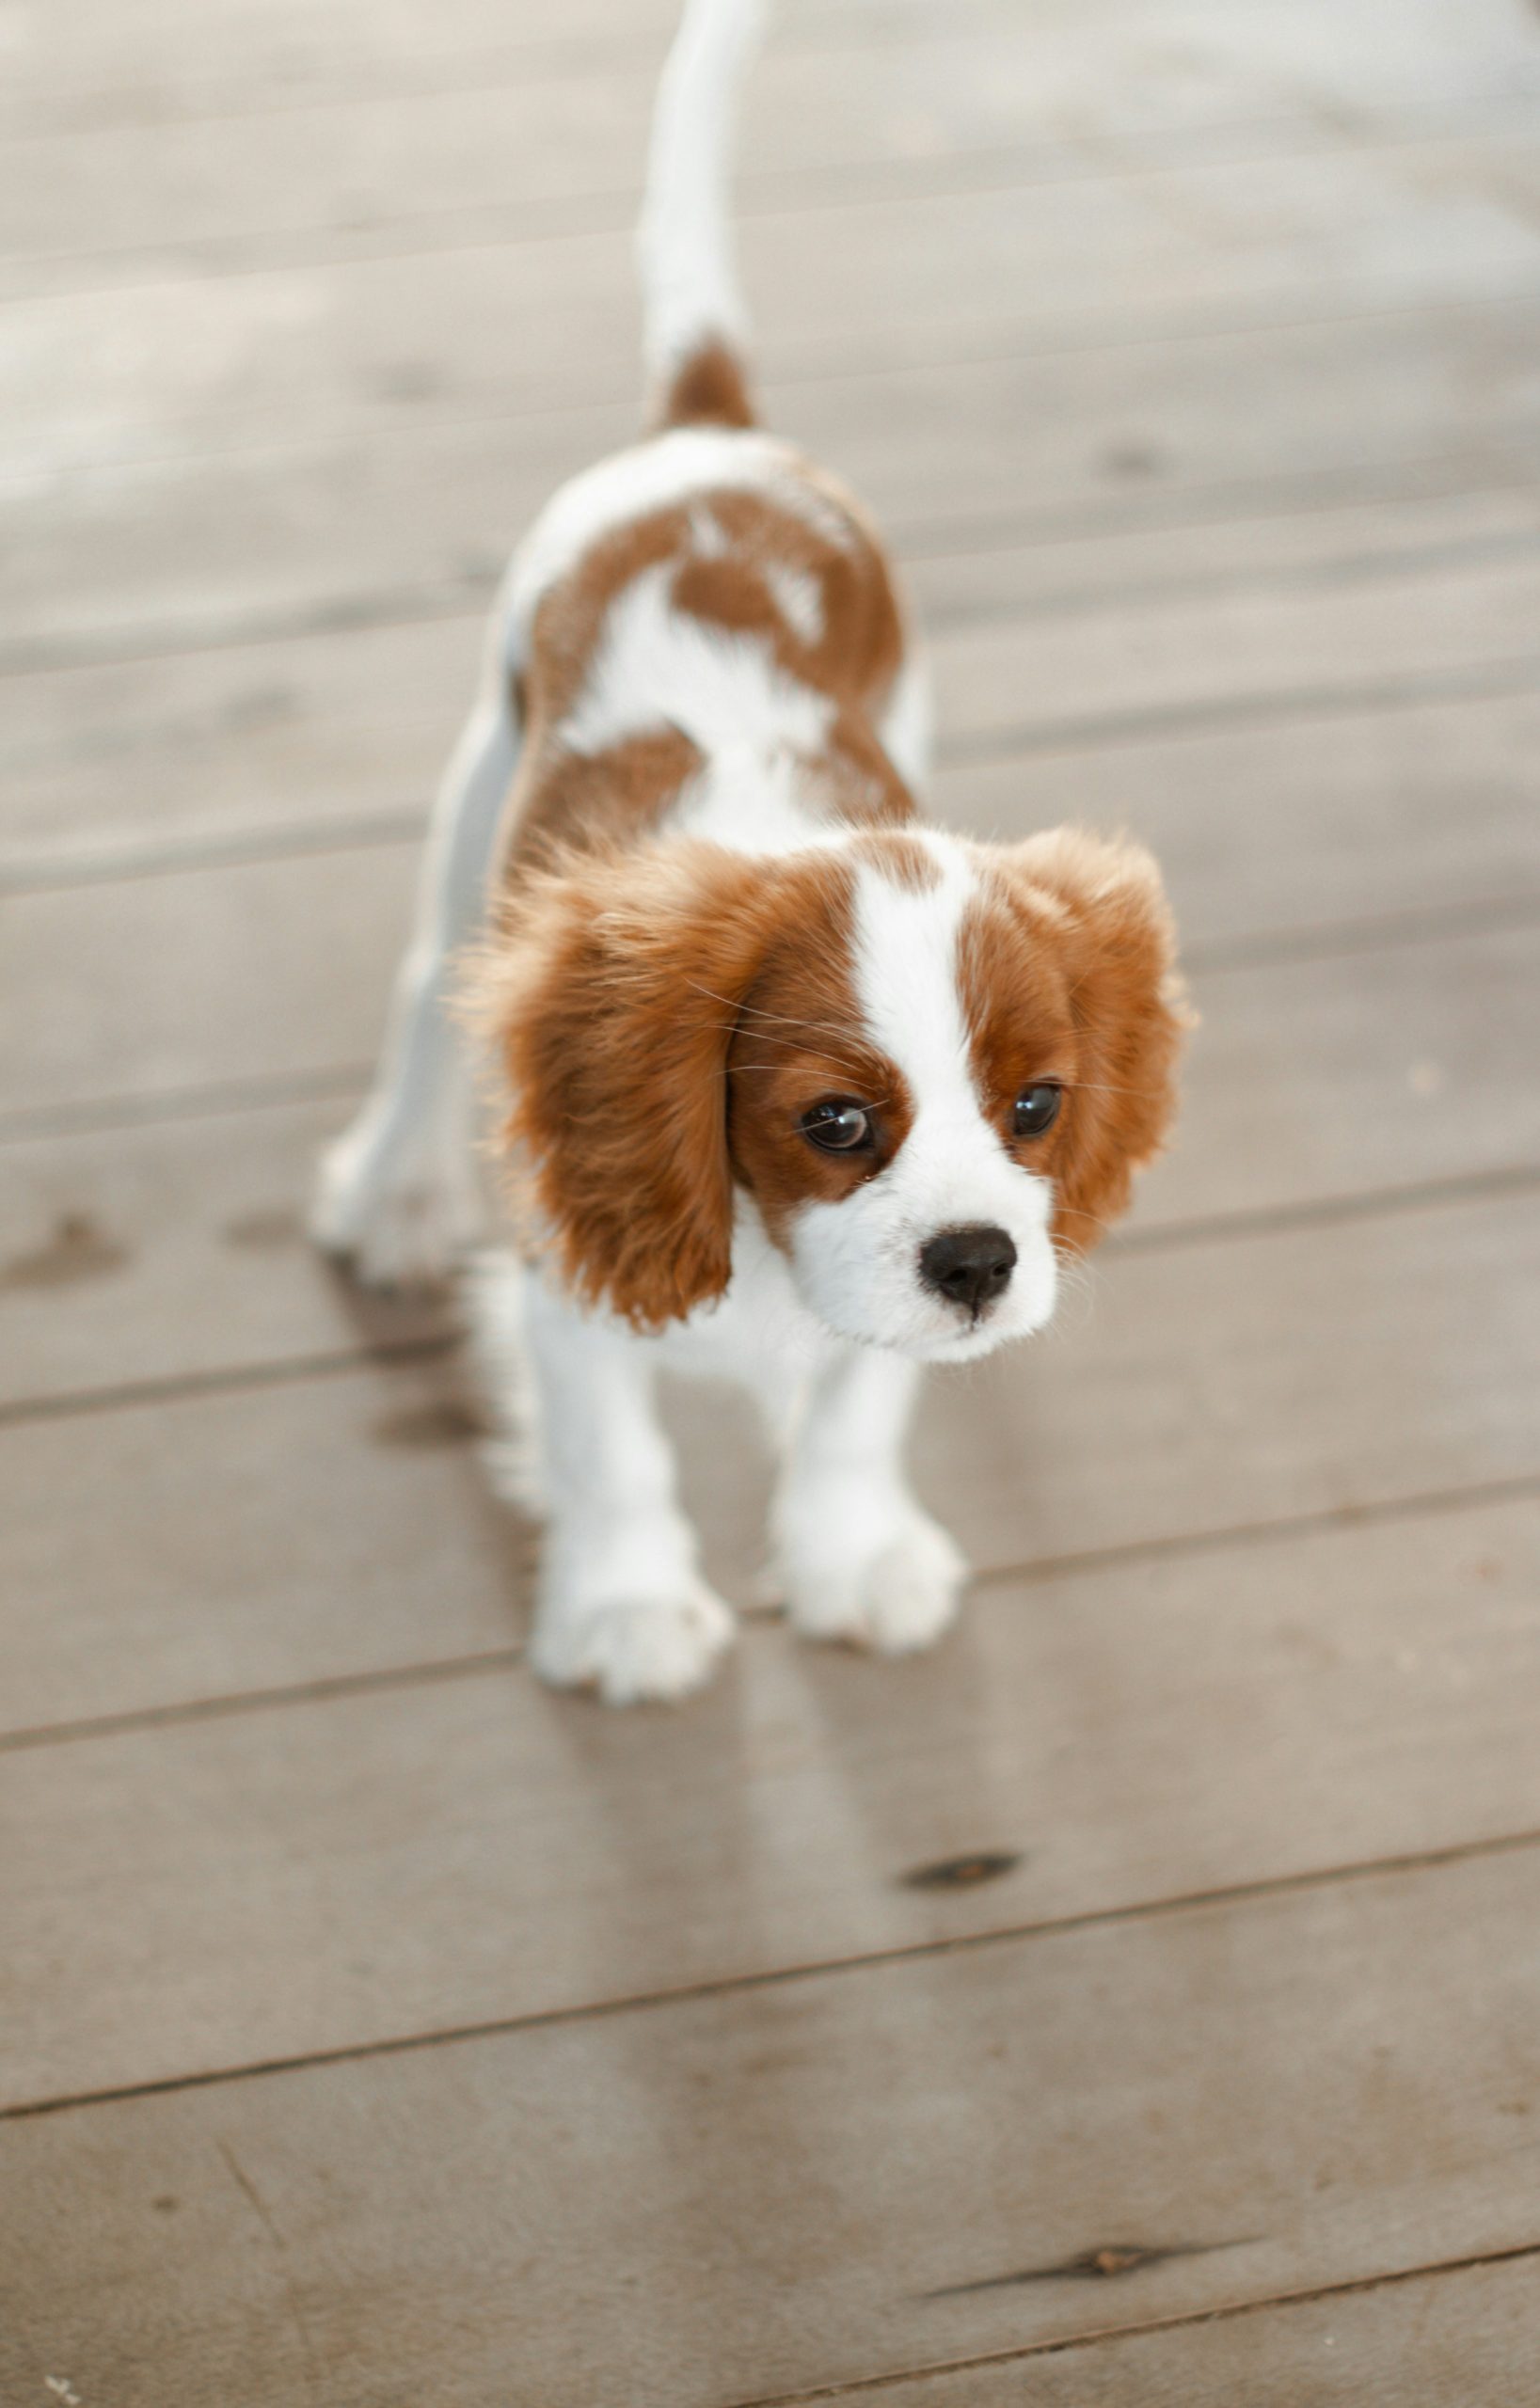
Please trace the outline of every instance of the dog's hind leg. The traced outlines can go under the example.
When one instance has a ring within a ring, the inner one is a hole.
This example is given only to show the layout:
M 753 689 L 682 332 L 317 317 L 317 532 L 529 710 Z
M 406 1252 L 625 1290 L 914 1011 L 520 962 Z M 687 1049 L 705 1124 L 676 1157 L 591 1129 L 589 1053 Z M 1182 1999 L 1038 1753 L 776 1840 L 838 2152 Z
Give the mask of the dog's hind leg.
M 347 1259 L 362 1280 L 383 1286 L 410 1286 L 443 1278 L 480 1233 L 481 1211 L 473 1145 L 474 1097 L 467 1040 L 447 1015 L 453 957 L 481 923 L 493 846 L 517 763 L 518 738 L 505 643 L 495 637 L 482 694 L 448 765 L 431 819 L 411 940 L 398 974 L 382 1054 L 371 1093 L 355 1121 L 323 1156 L 310 1218 L 311 1234 L 324 1250 Z

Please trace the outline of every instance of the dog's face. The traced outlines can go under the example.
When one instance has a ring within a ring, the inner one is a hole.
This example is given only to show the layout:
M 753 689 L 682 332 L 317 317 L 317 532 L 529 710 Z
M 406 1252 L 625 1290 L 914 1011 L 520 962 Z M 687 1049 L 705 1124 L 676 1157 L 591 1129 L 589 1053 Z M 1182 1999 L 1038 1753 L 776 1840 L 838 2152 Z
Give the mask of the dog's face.
M 610 861 L 584 859 L 523 889 L 480 973 L 482 1015 L 496 1038 L 515 1100 L 508 1133 L 572 1286 L 645 1328 L 689 1313 L 729 1285 L 734 1204 L 746 1192 L 810 1309 L 834 1334 L 924 1360 L 964 1361 L 1042 1326 L 1054 1309 L 1059 1247 L 1085 1248 L 1126 1204 L 1132 1169 L 1156 1150 L 1169 1117 L 1181 1020 L 1171 990 L 1170 927 L 1153 866 L 1140 850 L 1063 832 L 1006 848 L 916 833 L 871 834 L 768 861 L 677 842 Z

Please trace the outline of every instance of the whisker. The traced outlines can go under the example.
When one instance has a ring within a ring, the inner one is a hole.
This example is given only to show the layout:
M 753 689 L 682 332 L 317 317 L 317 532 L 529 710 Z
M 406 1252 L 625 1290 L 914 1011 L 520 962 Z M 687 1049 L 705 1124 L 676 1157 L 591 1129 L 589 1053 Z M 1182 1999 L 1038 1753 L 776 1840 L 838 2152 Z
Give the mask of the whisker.
M 734 1014 L 733 1026 L 747 1017 L 757 1021 L 773 1022 L 786 1027 L 848 1038 L 850 1034 L 849 1029 L 832 1022 L 809 1021 L 784 1014 L 770 1012 L 745 1003 L 738 1004 L 732 999 L 691 980 L 688 982 L 692 990 L 727 1007 Z

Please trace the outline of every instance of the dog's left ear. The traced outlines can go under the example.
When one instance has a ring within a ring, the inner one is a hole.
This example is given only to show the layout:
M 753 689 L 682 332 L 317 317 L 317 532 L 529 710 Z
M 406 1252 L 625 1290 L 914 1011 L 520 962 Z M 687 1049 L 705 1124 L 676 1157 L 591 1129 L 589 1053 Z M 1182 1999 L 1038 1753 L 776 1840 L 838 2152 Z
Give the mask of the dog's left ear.
M 505 1078 L 509 1103 L 503 1142 L 530 1189 L 542 1243 L 553 1243 L 560 1270 L 578 1297 L 611 1309 L 640 1329 L 656 1329 L 722 1293 L 730 1280 L 734 1191 L 727 1139 L 727 1056 L 738 1011 L 771 936 L 775 880 L 768 865 L 705 844 L 675 843 L 652 852 L 574 856 L 552 871 L 521 876 L 498 933 L 468 967 L 465 1017 L 487 1038 Z
M 1128 841 L 1108 842 L 1075 829 L 1062 827 L 1009 848 L 1006 858 L 1016 876 L 1051 899 L 1065 953 L 1080 1064 L 1051 1167 L 1056 1197 L 1055 1237 L 1082 1252 L 1128 1207 L 1134 1172 L 1159 1151 L 1176 1110 L 1176 1066 L 1186 1030 L 1194 1024 L 1177 969 L 1175 930 L 1156 863 L 1142 847 Z

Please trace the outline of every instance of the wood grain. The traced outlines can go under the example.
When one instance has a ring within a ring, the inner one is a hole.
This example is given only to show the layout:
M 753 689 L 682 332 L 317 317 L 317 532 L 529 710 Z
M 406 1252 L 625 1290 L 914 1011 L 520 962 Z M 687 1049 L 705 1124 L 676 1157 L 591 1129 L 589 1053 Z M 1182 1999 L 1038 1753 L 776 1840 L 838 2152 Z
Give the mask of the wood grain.
M 486 25 L 506 46 L 461 71 L 441 52 L 420 55 L 415 87 L 378 89 L 383 60 L 345 94 L 274 89 L 267 107 L 180 108 L 169 77 L 151 108 L 71 132 L 56 109 L 44 175 L 12 184 L 0 290 L 9 293 L 87 287 L 196 260 L 217 274 L 291 260 L 566 232 L 634 215 L 661 32 L 635 8 L 622 11 L 598 60 L 568 44 L 532 54 L 513 22 Z M 905 35 L 828 10 L 821 34 L 777 26 L 748 97 L 734 188 L 741 214 L 792 192 L 798 201 L 970 181 L 1060 182 L 1193 159 L 1402 143 L 1409 134 L 1481 132 L 1526 104 L 1514 89 L 1531 61 L 1515 20 L 1473 24 L 1470 43 L 1434 58 L 1388 45 L 1351 130 L 1334 118 L 1326 95 L 1301 92 L 1285 69 L 1227 40 L 1220 21 L 1200 26 L 1203 75 L 1182 48 L 1150 43 L 1136 11 L 1104 6 L 1083 21 L 1040 11 L 1027 43 L 997 8 L 911 14 Z
M 1379 307 L 1359 319 L 1294 309 L 1283 324 L 1206 331 L 1185 325 L 1156 345 L 1115 326 L 1048 344 L 1041 331 L 1003 319 L 941 352 L 887 344 L 867 318 L 857 356 L 822 346 L 795 377 L 762 359 L 767 420 L 853 480 L 904 547 L 955 548 L 974 531 L 1023 540 L 1158 518 L 1223 516 L 1399 491 L 1421 476 L 1520 477 L 1540 384 L 1533 293 L 1487 304 L 1469 293 L 1440 310 Z M 98 469 L 82 457 L 64 515 L 45 464 L 25 455 L 5 496 L 0 623 L 8 664 L 64 659 L 365 622 L 483 600 L 514 541 L 559 482 L 637 432 L 640 377 L 631 360 L 553 406 L 519 409 L 516 390 L 468 396 L 442 353 L 419 357 L 397 351 L 324 426 L 273 411 L 254 440 L 231 429 L 198 455 L 171 428 Z M 54 414 L 48 442 L 71 439 L 71 420 Z
M 1038 1564 L 1092 1550 L 1163 1547 L 1259 1524 L 1380 1511 L 1408 1499 L 1540 1478 L 1532 1405 L 1540 1370 L 1540 1265 L 1533 1197 L 1516 1196 L 1107 1259 L 1091 1298 L 1070 1299 L 1060 1326 L 1036 1346 L 929 1387 L 913 1450 L 921 1487 L 982 1570 Z M 320 1380 L 262 1370 L 260 1356 L 243 1378 L 114 1410 L 54 1417 L 0 1434 L 0 1688 L 13 1728 L 475 1652 L 519 1635 L 522 1591 L 467 1446 L 463 1386 L 452 1370 L 362 1365 Z M 738 1416 L 709 1387 L 691 1386 L 681 1412 L 687 1501 L 705 1535 L 710 1576 L 740 1599 L 753 1595 L 763 1545 L 766 1467 Z M 75 1496 L 87 1465 L 92 1510 L 59 1526 L 60 1499 Z
M 1358 2408 L 1371 2400 L 1377 2408 L 1503 2408 L 1540 2382 L 1540 2300 L 1533 2252 L 1514 2262 L 1472 2267 L 1200 2321 L 1130 2338 L 1089 2343 L 1067 2352 L 970 2367 L 963 2371 L 870 2388 L 874 2408 L 1016 2408 L 1025 2383 L 1040 2408 Z
M 1352 2280 L 1533 2242 L 1528 2118 L 1534 2086 L 1540 1853 L 1533 1850 L 722 1994 L 634 2013 L 41 2117 L 7 2132 L 11 2387 L 68 2365 L 77 2386 L 135 2408 L 213 2385 L 234 2404 L 315 2395 L 354 2404 L 534 2396 L 553 2408 L 737 2402 Z M 1116 2288 L 1057 2273 L 1103 2247 L 1135 2245 L 1154 2255 Z
M 675 0 L 86 0 L 0 12 L 0 1873 L 10 2116 L 0 2120 L 0 2396 L 110 2408 L 802 2408 L 834 2396 L 934 2408 L 1516 2408 L 1540 2380 L 1534 2188 L 1540 1337 L 1535 1084 L 1540 333 L 1540 39 L 1514 0 L 786 0 L 748 110 L 738 208 L 769 417 L 855 482 L 891 530 L 938 648 L 944 818 L 1007 837 L 1069 816 L 1137 828 L 1167 865 L 1205 1008 L 1181 1143 L 1043 1343 L 928 1393 L 916 1479 L 981 1569 L 961 1630 L 931 1659 L 886 1666 L 795 1643 L 758 1582 L 768 1467 L 739 1412 L 710 1388 L 669 1396 L 711 1576 L 747 1610 L 736 1660 L 688 1713 L 621 1718 L 537 1688 L 521 1658 L 535 1534 L 488 1499 L 441 1308 L 369 1307 L 313 1262 L 297 1228 L 308 1160 L 373 1053 L 426 797 L 468 686 L 479 616 L 511 542 L 560 479 L 630 434 L 640 388 L 629 242 L 645 98 Z
M 1540 1822 L 1532 1715 L 1540 1665 L 1540 1504 L 1533 1501 L 1314 1533 L 1028 1583 L 991 1582 L 936 1663 L 894 1667 L 797 1643 L 781 1624 L 753 1624 L 725 1679 L 667 1731 L 668 1783 L 656 1781 L 661 1722 L 550 1696 L 521 1668 L 0 1753 L 0 1820 L 10 1836 L 0 1893 L 8 1953 L 5 2106 L 530 2017 L 804 1966 L 1489 1842 Z

